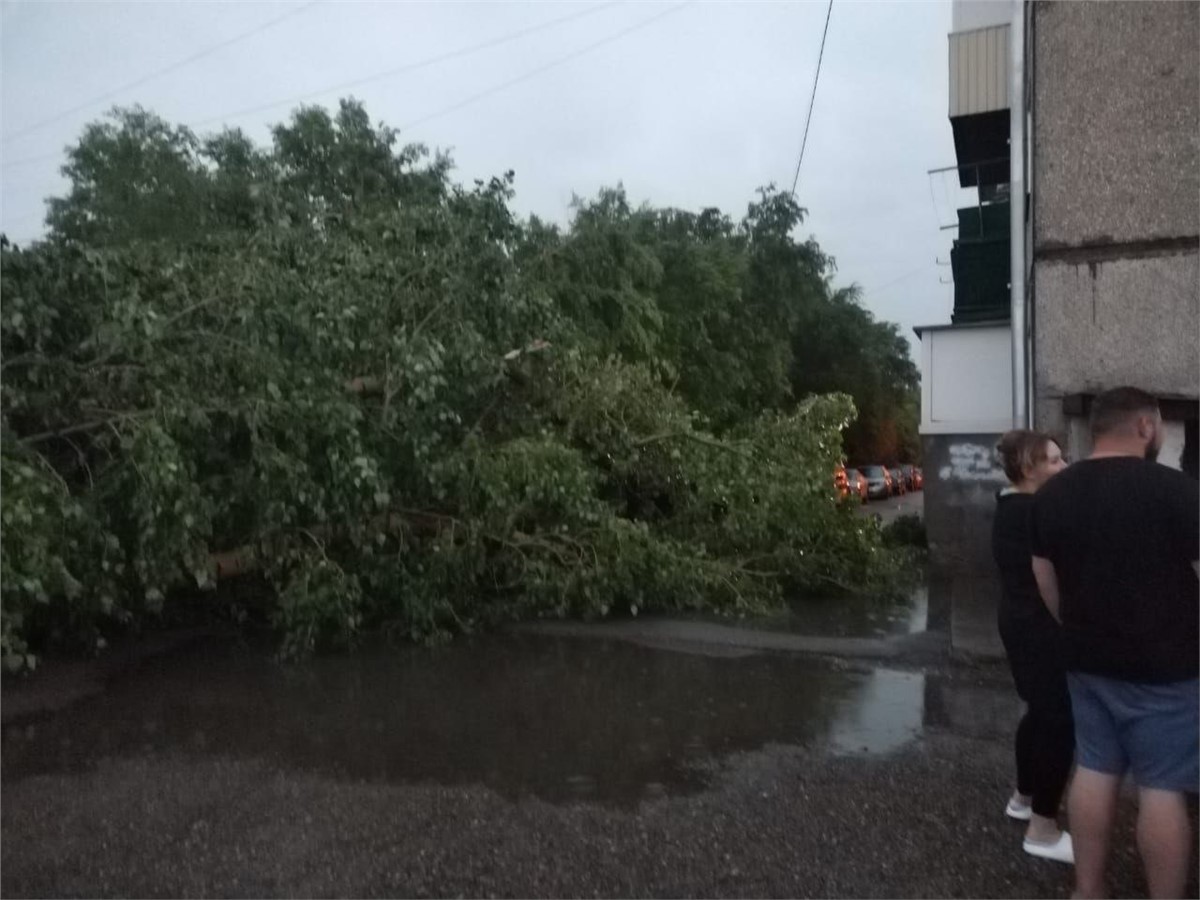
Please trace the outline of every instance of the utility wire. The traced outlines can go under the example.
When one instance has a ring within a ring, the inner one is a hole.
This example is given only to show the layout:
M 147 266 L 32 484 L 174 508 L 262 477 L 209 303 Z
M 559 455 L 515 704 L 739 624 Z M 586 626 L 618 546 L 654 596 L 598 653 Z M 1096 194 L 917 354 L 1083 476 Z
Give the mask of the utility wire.
M 18 131 L 4 139 L 3 143 L 8 143 L 55 123 L 75 113 L 105 101 L 116 95 L 145 84 L 155 79 L 184 67 L 202 58 L 271 28 L 313 7 L 319 0 L 311 0 L 302 6 L 291 9 L 286 13 L 239 34 L 203 49 L 183 59 L 133 80 Z
M 313 98 L 324 94 L 338 91 L 412 71 L 507 43 L 530 34 L 588 16 L 617 5 L 615 2 L 609 2 L 505 34 L 483 42 L 463 47 L 385 71 L 287 98 L 190 123 L 189 127 L 198 129 L 215 122 L 234 119 Z M 61 150 L 2 163 L 4 169 L 17 168 L 60 157 Z M 454 109 L 529 77 L 535 72 L 495 88 L 455 105 Z M 604 43 L 643 26 L 639 25 L 599 42 Z M 421 120 L 423 122 L 453 110 L 443 110 Z M 578 53 L 586 53 L 597 45 L 582 48 Z M 675 7 L 659 15 L 665 15 L 680 7 Z
M 660 19 L 689 5 L 692 0 L 688 0 L 630 26 L 571 52 L 509 80 L 467 97 L 462 100 L 402 125 L 399 131 L 403 132 L 450 114 L 492 95 L 533 78 L 578 58 L 644 28 Z M 259 109 L 245 110 L 234 115 L 246 115 L 251 112 L 258 112 L 262 109 L 274 107 L 335 90 L 341 90 L 347 86 L 378 78 L 384 78 L 402 71 L 407 71 L 469 53 L 526 35 L 533 31 L 548 28 L 555 24 L 562 24 L 570 19 L 579 18 L 617 4 L 605 4 L 559 18 L 483 43 L 454 50 L 449 53 L 414 62 L 397 70 L 377 74 L 355 82 L 324 88 L 302 97 L 270 104 Z M 6 169 L 22 167 L 46 160 L 52 160 L 60 155 L 60 151 L 44 154 L 4 163 Z M 193 123 L 190 127 L 201 127 L 212 122 L 224 119 L 227 116 L 215 116 L 215 118 Z
M 927 264 L 912 270 L 879 286 L 863 291 L 864 295 L 871 294 L 877 294 L 891 286 L 902 282 L 920 273 L 927 271 Z
M 23 167 L 44 161 L 57 158 L 63 153 L 59 150 L 32 157 L 27 157 L 1 164 L 3 169 L 18 168 Z
M 514 78 L 468 97 L 452 105 L 411 121 L 400 127 L 401 133 L 439 118 L 520 83 L 526 81 L 602 47 L 643 28 L 666 16 L 679 11 L 690 4 L 691 0 L 688 0 L 612 34 Z
M 827 33 L 833 4 L 833 0 L 829 0 L 829 2 L 812 89 L 799 156 L 792 185 L 791 194 L 794 198 L 796 191 L 811 121 Z
M 200 128 L 218 121 L 235 119 L 287 105 L 298 103 L 325 94 L 341 91 L 423 68 L 505 44 L 534 33 L 589 16 L 617 5 L 616 2 L 608 2 L 515 31 L 478 43 L 359 78 L 287 98 L 239 110 L 229 114 L 216 116 L 194 123 L 189 127 Z

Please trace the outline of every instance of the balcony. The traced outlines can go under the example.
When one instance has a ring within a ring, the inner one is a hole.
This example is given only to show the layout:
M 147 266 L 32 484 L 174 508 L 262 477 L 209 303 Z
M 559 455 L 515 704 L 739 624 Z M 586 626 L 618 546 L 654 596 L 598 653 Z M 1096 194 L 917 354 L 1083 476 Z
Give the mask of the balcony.
M 954 281 L 954 308 L 951 320 L 953 324 L 1009 320 L 1011 313 L 1009 290 L 1010 242 L 1006 235 L 1004 239 L 957 241 L 950 254 Z
M 1008 159 L 993 159 L 966 166 L 953 166 L 932 170 L 930 174 L 957 181 L 960 186 L 951 199 L 956 204 L 954 224 L 943 226 L 957 231 L 950 254 L 950 264 L 954 287 L 954 306 L 951 320 L 954 325 L 987 322 L 1007 322 L 1011 315 L 1010 287 L 1011 243 L 1011 210 L 1007 183 L 987 183 L 1002 178 L 1007 182 L 1009 167 Z
M 1009 273 L 1011 260 L 1010 205 L 1006 198 L 957 210 L 958 234 L 951 251 L 951 263 L 955 289 L 953 323 L 1009 320 L 1011 314 Z
M 1003 111 L 1009 109 L 1009 25 L 1005 24 L 976 30 L 949 34 L 949 115 L 951 119 Z
M 922 392 L 920 433 L 924 435 L 949 434 L 999 434 L 1012 426 L 1012 354 L 1011 331 L 1009 322 L 920 326 L 916 330 L 921 342 L 922 376 Z
M 985 161 L 1008 157 L 1009 127 L 1010 26 L 1004 18 L 1010 8 L 1006 3 L 982 5 L 963 21 L 988 23 L 998 18 L 1005 24 L 986 24 L 967 30 L 957 30 L 949 35 L 949 113 L 963 188 L 976 184 L 995 185 L 1007 182 L 1009 174 L 994 167 L 972 167 Z M 986 11 L 991 15 L 979 17 Z

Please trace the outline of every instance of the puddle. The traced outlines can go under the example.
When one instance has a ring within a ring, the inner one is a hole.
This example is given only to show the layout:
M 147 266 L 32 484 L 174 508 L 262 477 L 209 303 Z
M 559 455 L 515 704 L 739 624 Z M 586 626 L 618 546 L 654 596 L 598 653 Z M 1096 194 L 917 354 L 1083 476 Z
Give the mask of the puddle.
M 828 637 L 877 638 L 924 632 L 929 628 L 929 590 L 923 583 L 901 601 L 889 603 L 866 597 L 805 597 L 793 599 L 786 610 L 778 614 L 745 620 L 745 625 L 759 629 Z M 704 617 L 708 620 L 729 623 L 728 619 Z
M 165 753 L 263 759 L 284 767 L 379 782 L 482 783 L 510 797 L 533 794 L 555 802 L 583 800 L 623 804 L 703 788 L 712 759 L 774 743 L 824 746 L 835 752 L 887 752 L 914 738 L 921 728 L 925 696 L 923 675 L 885 670 L 842 672 L 810 659 L 766 655 L 735 659 L 662 652 L 622 642 L 500 634 L 435 650 L 408 648 L 316 660 L 303 666 L 281 667 L 254 651 L 213 643 L 152 661 L 112 682 L 106 693 L 50 718 L 5 728 L 0 768 L 5 782 L 39 773 L 86 770 L 103 758 Z
M 928 589 L 923 585 L 914 590 L 903 602 L 883 603 L 867 598 L 803 599 L 790 603 L 788 613 L 782 620 L 787 630 L 801 633 L 845 637 L 881 637 L 924 632 L 928 625 Z
M 829 739 L 833 748 L 846 752 L 883 752 L 899 748 L 919 734 L 924 724 L 925 675 L 877 668 L 868 675 L 859 692 L 843 704 L 830 732 Z

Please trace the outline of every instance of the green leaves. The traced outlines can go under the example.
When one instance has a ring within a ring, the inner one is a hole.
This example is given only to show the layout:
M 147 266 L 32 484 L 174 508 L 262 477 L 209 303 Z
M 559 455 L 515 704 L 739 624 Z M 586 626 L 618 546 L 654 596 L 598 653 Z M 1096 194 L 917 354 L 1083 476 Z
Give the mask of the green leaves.
M 257 570 L 272 589 L 267 612 L 289 657 L 349 645 L 366 629 L 422 641 L 518 617 L 635 615 L 679 609 L 753 610 L 777 602 L 785 589 L 894 589 L 900 555 L 883 548 L 877 529 L 835 504 L 830 474 L 841 453 L 841 432 L 885 381 L 907 378 L 902 348 L 880 327 L 862 352 L 818 355 L 825 346 L 853 349 L 854 303 L 830 297 L 831 260 L 791 235 L 803 215 L 790 196 L 765 190 L 739 224 L 718 213 L 631 208 L 620 188 L 579 204 L 566 232 L 511 214 L 512 173 L 466 188 L 449 181 L 449 159 L 397 144 L 395 134 L 346 101 L 336 114 L 305 108 L 275 130 L 273 147 L 261 150 L 236 131 L 201 140 L 136 108 L 87 129 L 70 155 L 68 196 L 52 202 L 50 238 L 25 252 L 3 246 L 0 322 L 3 361 L 2 630 L 4 665 L 21 669 L 56 636 L 90 651 L 112 632 L 171 615 L 179 597 L 216 588 L 222 560 Z

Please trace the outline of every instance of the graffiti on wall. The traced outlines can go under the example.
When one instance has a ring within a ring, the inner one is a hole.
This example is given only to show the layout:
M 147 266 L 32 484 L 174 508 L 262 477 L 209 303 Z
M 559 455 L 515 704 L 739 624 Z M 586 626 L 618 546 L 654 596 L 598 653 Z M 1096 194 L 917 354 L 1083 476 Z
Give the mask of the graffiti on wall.
M 948 446 L 949 462 L 939 469 L 939 478 L 944 481 L 968 481 L 1005 483 L 1007 479 L 999 465 L 992 447 L 973 443 L 955 443 Z

